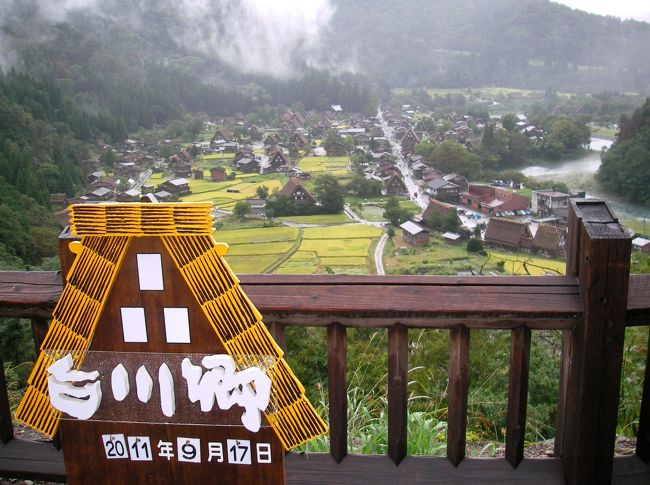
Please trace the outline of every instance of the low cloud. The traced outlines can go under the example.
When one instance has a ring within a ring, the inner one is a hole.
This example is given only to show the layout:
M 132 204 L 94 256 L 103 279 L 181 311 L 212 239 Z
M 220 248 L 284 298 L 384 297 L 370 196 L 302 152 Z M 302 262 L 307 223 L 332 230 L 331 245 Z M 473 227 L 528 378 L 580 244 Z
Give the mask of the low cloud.
M 291 77 L 296 71 L 296 67 L 302 64 L 324 68 L 340 65 L 334 61 L 324 42 L 334 10 L 331 0 L 164 0 L 159 3 L 152 0 L 26 0 L 0 0 L 0 20 L 3 34 L 19 22 L 20 15 L 30 11 L 30 17 L 43 24 L 65 21 L 72 12 L 79 11 L 88 11 L 126 24 L 133 28 L 137 28 L 150 19 L 152 12 L 158 11 L 173 19 L 173 25 L 168 28 L 168 33 L 177 44 L 191 51 L 214 57 L 244 72 L 269 75 L 281 78 Z M 12 50 L 8 36 L 0 34 L 0 52 L 5 52 L 5 59 L 0 58 L 0 62 L 8 60 L 6 54 Z M 34 34 L 45 37 L 48 29 L 40 29 Z

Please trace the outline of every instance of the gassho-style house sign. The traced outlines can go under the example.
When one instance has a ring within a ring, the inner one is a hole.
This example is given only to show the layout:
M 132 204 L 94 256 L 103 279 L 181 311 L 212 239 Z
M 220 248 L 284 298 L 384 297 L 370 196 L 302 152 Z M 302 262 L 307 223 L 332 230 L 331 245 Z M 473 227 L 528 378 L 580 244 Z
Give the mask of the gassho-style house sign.
M 24 395 L 16 414 L 19 421 L 52 438 L 59 429 L 69 483 L 284 483 L 284 452 L 328 431 L 326 426 L 304 394 L 304 389 L 287 364 L 280 349 L 263 324 L 261 315 L 240 288 L 239 282 L 223 258 L 229 247 L 212 239 L 211 204 L 134 204 L 71 205 L 71 233 L 81 238 L 68 246 L 76 255 Z

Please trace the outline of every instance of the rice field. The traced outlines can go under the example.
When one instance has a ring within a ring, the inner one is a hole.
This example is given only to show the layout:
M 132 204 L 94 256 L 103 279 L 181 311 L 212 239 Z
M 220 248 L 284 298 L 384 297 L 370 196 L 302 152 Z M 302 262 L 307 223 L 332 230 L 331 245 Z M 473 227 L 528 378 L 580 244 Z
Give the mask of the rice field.
M 364 257 L 368 256 L 369 251 L 372 241 L 370 238 L 363 238 L 359 239 L 303 239 L 299 249 L 317 253 L 319 257 Z
M 266 186 L 270 192 L 276 189 L 281 190 L 283 183 L 278 179 L 265 180 L 254 182 L 250 182 L 239 178 L 233 181 L 217 182 L 212 182 L 208 180 L 189 180 L 192 193 L 181 198 L 183 202 L 212 202 L 221 209 L 228 210 L 232 210 L 237 201 L 243 200 L 256 197 L 256 191 L 259 186 Z M 229 190 L 238 192 L 229 192 Z
M 542 276 L 548 274 L 561 275 L 565 274 L 566 262 L 539 258 L 532 256 L 519 255 L 500 253 L 489 251 L 489 258 L 497 261 L 504 260 L 504 270 L 506 274 Z
M 345 214 L 341 213 L 342 214 L 329 214 L 306 216 L 279 217 L 280 220 L 299 224 L 321 224 L 325 225 L 340 224 L 344 224 L 350 222 L 350 219 Z
M 225 258 L 235 273 L 263 273 L 291 253 L 294 249 L 296 242 L 300 237 L 300 228 L 277 226 L 277 227 L 238 229 L 218 231 L 214 233 L 214 240 L 229 244 L 229 250 Z
M 345 176 L 349 175 L 348 167 L 349 163 L 349 159 L 346 155 L 345 157 L 305 157 L 299 160 L 298 165 L 300 169 L 313 175 L 317 175 L 325 173 L 331 174 L 335 176 Z
M 294 227 L 280 226 L 275 227 L 225 230 L 215 232 L 214 236 L 215 240 L 233 245 L 238 244 L 263 244 L 271 242 L 285 242 L 289 241 L 294 242 L 299 235 L 299 229 Z
M 325 240 L 348 239 L 354 239 L 377 238 L 381 236 L 382 230 L 375 227 L 363 224 L 348 224 L 328 227 L 313 227 L 305 228 L 303 232 L 303 239 L 308 240 Z

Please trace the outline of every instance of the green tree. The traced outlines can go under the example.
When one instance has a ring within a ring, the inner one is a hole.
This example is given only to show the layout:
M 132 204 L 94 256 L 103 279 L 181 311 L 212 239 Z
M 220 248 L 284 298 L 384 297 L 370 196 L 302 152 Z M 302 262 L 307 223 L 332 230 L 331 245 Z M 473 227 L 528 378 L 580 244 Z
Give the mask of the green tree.
M 318 176 L 315 180 L 314 189 L 314 195 L 319 202 L 324 213 L 332 214 L 341 212 L 344 207 L 344 190 L 335 177 L 327 174 Z
M 256 195 L 261 199 L 267 199 L 269 196 L 269 190 L 267 186 L 265 185 L 261 185 L 256 188 Z
M 399 201 L 395 196 L 390 196 L 386 201 L 383 214 L 383 217 L 390 222 L 390 224 L 394 227 L 398 226 L 400 222 L 401 210 L 400 206 Z
M 240 200 L 235 205 L 233 211 L 234 215 L 240 220 L 245 220 L 247 215 L 250 214 L 251 208 L 250 204 L 246 201 Z
M 472 252 L 477 253 L 483 250 L 483 247 L 480 239 L 474 238 L 472 238 L 468 240 L 467 245 L 467 252 Z

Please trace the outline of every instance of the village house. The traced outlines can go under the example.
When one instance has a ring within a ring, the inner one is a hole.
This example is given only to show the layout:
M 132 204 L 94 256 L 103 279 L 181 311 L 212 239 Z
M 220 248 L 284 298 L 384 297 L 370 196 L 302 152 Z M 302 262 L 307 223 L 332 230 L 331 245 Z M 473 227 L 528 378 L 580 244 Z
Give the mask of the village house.
M 254 217 L 266 217 L 266 210 L 267 200 L 259 198 L 252 198 L 246 200 L 250 207 L 250 215 Z
M 446 232 L 441 235 L 443 242 L 447 244 L 456 246 L 461 244 L 463 240 L 463 238 L 461 234 L 453 232 Z
M 137 202 L 140 200 L 141 194 L 140 190 L 132 188 L 120 193 L 116 197 L 116 202 Z
M 260 169 L 260 163 L 258 159 L 245 157 L 235 162 L 235 167 L 240 171 L 244 173 L 259 173 Z
M 384 188 L 386 193 L 390 195 L 401 196 L 405 196 L 409 195 L 408 189 L 401 176 L 401 175 L 394 174 L 384 179 Z
M 434 199 L 430 199 L 427 207 L 422 214 L 422 219 L 426 225 L 433 228 L 437 228 L 446 219 L 452 215 L 456 217 L 459 227 L 462 223 L 458 215 L 456 207 L 450 204 Z
M 284 153 L 281 149 L 274 149 L 269 155 L 266 167 L 264 168 L 265 173 L 281 171 L 281 167 L 287 167 L 288 170 L 289 162 Z
M 191 193 L 188 180 L 184 178 L 175 178 L 177 179 L 168 180 L 161 185 L 162 189 L 167 191 L 179 197 Z
M 279 193 L 280 196 L 284 196 L 291 200 L 294 205 L 299 206 L 315 205 L 317 202 L 311 193 L 304 188 L 296 177 L 290 177 L 289 181 L 284 186 Z
M 195 180 L 203 180 L 205 175 L 203 170 L 199 169 L 193 169 L 192 171 L 192 175 Z
M 539 224 L 533 239 L 532 247 L 533 251 L 542 253 L 554 258 L 558 258 L 562 253 L 564 246 L 566 232 L 566 228 L 559 226 L 544 224 Z
M 647 239 L 642 237 L 635 237 L 632 241 L 632 245 L 633 249 L 640 251 L 646 254 L 650 254 L 650 240 Z
M 423 227 L 412 221 L 406 221 L 399 226 L 402 230 L 403 237 L 406 242 L 410 244 L 419 246 L 424 245 L 428 242 L 429 236 L 428 232 Z
M 87 198 L 93 201 L 107 201 L 112 199 L 114 195 L 114 191 L 106 187 L 99 187 L 86 194 Z
M 460 202 L 465 205 L 484 214 L 491 215 L 497 212 L 525 210 L 529 208 L 530 204 L 530 198 L 516 194 L 509 190 L 499 187 L 495 187 L 483 184 L 469 184 L 467 192 L 461 192 L 460 197 Z
M 549 190 L 536 190 L 538 191 L 533 191 L 531 201 L 531 209 L 533 213 L 538 215 L 541 217 L 546 217 L 554 214 L 554 211 L 558 209 L 568 210 L 569 198 L 570 198 L 569 194 L 557 191 Z
M 533 237 L 528 223 L 509 219 L 494 217 L 490 217 L 484 236 L 484 243 L 489 246 L 500 247 L 515 251 L 522 250 L 528 250 L 532 249 Z
M 178 198 L 176 195 L 168 191 L 164 190 L 159 190 L 153 194 L 156 200 L 160 202 L 172 202 L 177 200 Z
M 213 182 L 222 182 L 226 180 L 226 171 L 225 167 L 219 166 L 215 167 L 210 168 L 210 180 Z
M 427 193 L 436 199 L 449 202 L 458 202 L 460 191 L 460 187 L 453 183 L 447 181 L 443 178 L 439 178 L 430 181 L 426 184 L 428 188 Z
M 462 190 L 467 190 L 468 182 L 466 177 L 460 174 L 456 173 L 451 173 L 443 176 L 443 179 L 456 185 Z

